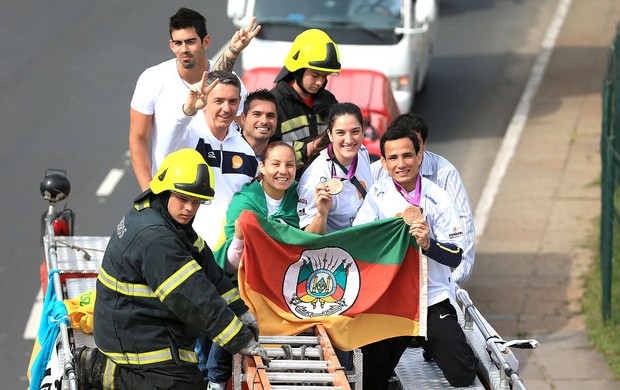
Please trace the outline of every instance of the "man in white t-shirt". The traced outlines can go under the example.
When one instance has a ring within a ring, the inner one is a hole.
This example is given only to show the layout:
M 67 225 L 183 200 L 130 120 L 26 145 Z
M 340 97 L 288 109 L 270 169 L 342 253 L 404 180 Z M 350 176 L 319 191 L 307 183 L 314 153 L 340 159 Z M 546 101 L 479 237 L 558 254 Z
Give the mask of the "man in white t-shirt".
M 130 115 L 129 146 L 134 173 L 142 190 L 146 190 L 151 179 L 166 155 L 175 150 L 172 144 L 172 131 L 177 112 L 185 100 L 189 87 L 200 80 L 204 72 L 219 69 L 231 71 L 239 52 L 245 48 L 253 37 L 260 31 L 260 25 L 254 29 L 254 17 L 247 29 L 241 29 L 234 34 L 228 47 L 214 66 L 206 57 L 206 50 L 212 41 L 207 32 L 205 18 L 198 12 L 182 7 L 170 19 L 169 29 L 170 35 L 169 45 L 176 57 L 160 64 L 146 69 L 138 79 L 131 103 Z M 192 128 L 196 124 L 190 123 L 187 128 Z M 151 137 L 151 149 L 149 153 L 149 141 Z M 246 95 L 244 87 L 241 94 Z
M 437 364 L 450 384 L 454 386 L 467 386 L 475 380 L 477 360 L 459 324 L 455 309 L 450 302 L 451 284 L 451 268 L 457 267 L 462 259 L 463 231 L 458 214 L 450 197 L 444 190 L 426 178 L 419 176 L 419 168 L 422 161 L 422 153 L 416 133 L 405 127 L 390 126 L 380 139 L 381 161 L 390 176 L 372 184 L 352 225 L 356 225 L 401 215 L 406 207 L 417 206 L 422 210 L 421 216 L 412 223 L 410 230 L 422 252 L 428 259 L 428 294 L 427 337 L 415 337 L 417 342 Z M 400 357 L 411 339 L 407 337 L 397 337 L 371 344 L 362 348 L 364 359 L 364 387 L 372 389 L 387 389 L 387 382 Z
M 399 116 L 392 121 L 390 126 L 404 127 L 413 131 L 417 134 L 423 154 L 423 159 L 419 170 L 421 175 L 445 190 L 452 199 L 457 210 L 464 230 L 463 259 L 459 266 L 452 273 L 452 279 L 455 285 L 468 280 L 474 267 L 475 257 L 475 229 L 473 215 L 467 192 L 457 169 L 445 158 L 427 150 L 426 146 L 429 130 L 427 124 L 420 115 L 413 113 L 407 113 Z M 376 161 L 370 165 L 375 182 L 389 176 L 388 172 L 383 168 L 381 161 Z

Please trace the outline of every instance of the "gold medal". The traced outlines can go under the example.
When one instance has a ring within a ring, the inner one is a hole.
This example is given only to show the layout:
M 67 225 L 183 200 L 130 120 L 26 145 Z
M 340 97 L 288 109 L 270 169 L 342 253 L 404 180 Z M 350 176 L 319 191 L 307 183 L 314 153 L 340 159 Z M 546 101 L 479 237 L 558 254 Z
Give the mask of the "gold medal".
M 415 222 L 413 221 L 420 219 L 422 215 L 422 211 L 421 211 L 420 207 L 419 207 L 411 205 L 406 208 L 402 214 L 402 217 L 405 223 L 410 226 Z
M 343 184 L 341 180 L 339 179 L 333 178 L 329 180 L 328 180 L 324 183 L 327 187 L 327 192 L 331 195 L 335 195 L 339 194 L 342 190 L 343 188 Z

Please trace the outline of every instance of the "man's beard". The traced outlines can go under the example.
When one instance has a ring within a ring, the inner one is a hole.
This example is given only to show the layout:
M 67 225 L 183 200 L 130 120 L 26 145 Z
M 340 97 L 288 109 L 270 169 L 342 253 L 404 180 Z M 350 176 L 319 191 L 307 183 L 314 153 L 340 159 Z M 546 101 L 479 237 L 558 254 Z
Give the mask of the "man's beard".
M 192 69 L 195 65 L 195 63 L 193 62 L 183 62 L 181 63 L 183 68 L 186 69 Z
M 191 60 L 192 61 L 185 61 L 179 60 L 179 61 L 184 69 L 191 69 L 196 65 L 195 61 Z

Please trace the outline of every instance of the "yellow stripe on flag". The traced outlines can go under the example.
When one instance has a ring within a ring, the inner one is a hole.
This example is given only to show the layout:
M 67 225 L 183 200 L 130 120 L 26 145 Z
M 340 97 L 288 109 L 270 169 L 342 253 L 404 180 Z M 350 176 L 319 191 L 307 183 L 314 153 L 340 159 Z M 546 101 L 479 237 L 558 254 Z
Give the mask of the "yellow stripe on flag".
M 318 324 L 323 324 L 334 346 L 345 351 L 352 350 L 384 339 L 401 336 L 413 336 L 419 334 L 420 324 L 416 321 L 402 317 L 384 314 L 376 314 L 360 313 L 353 318 L 346 316 L 324 316 L 301 319 L 290 313 L 285 312 L 261 294 L 252 290 L 250 286 L 244 283 L 239 283 L 239 290 L 243 301 L 249 306 L 250 310 L 257 318 L 262 335 L 268 336 L 287 335 L 295 335 Z M 243 264 L 239 269 L 240 280 L 245 280 Z

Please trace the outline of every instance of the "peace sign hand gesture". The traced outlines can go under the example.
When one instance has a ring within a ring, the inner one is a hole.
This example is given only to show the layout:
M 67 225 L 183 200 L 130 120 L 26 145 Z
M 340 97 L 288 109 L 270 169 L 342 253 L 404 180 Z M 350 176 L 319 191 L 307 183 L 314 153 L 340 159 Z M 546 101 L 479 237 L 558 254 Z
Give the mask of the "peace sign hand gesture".
M 208 95 L 219 82 L 219 79 L 216 78 L 210 85 L 206 86 L 206 84 L 208 73 L 205 71 L 200 81 L 194 84 L 189 87 L 189 92 L 186 101 L 183 106 L 183 111 L 185 115 L 190 116 L 194 115 L 197 111 L 203 109 L 207 103 Z
M 233 36 L 230 43 L 229 49 L 233 55 L 237 56 L 250 42 L 261 30 L 261 26 L 259 25 L 254 28 L 256 22 L 256 18 L 254 15 L 246 29 L 242 28 L 237 31 Z

